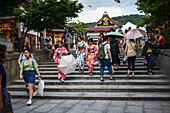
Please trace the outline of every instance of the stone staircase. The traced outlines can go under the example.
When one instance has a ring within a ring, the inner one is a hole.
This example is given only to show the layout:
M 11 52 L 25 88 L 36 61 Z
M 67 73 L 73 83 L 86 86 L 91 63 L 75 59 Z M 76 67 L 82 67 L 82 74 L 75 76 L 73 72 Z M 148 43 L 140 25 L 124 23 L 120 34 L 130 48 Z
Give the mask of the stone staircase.
M 93 76 L 89 76 L 89 72 L 87 69 L 87 65 L 85 65 L 85 69 L 84 73 L 80 73 L 78 70 L 78 66 L 74 72 L 68 75 L 64 83 L 60 83 L 60 80 L 57 79 L 58 71 L 57 72 L 57 67 L 53 62 L 52 60 L 44 60 L 44 62 L 39 62 L 39 68 L 42 78 L 45 82 L 44 99 L 73 99 L 96 100 L 170 100 L 170 80 L 168 80 L 167 76 L 163 74 L 160 70 L 158 66 L 155 66 L 155 68 L 153 72 L 154 74 L 153 76 L 147 75 L 147 69 L 145 65 L 143 65 L 143 58 L 139 56 L 136 60 L 136 68 L 135 77 L 129 76 L 131 77 L 127 78 L 127 66 L 123 65 L 122 61 L 123 57 L 121 57 L 121 66 L 118 67 L 118 71 L 117 72 L 116 71 L 114 76 L 115 80 L 110 80 L 109 77 L 107 68 L 105 68 L 105 72 L 104 77 L 105 81 L 102 85 L 100 82 L 100 66 L 95 66 L 94 69 Z M 25 81 L 17 79 L 19 80 L 15 80 L 8 86 L 7 87 L 13 96 L 13 98 L 26 98 L 29 96 L 27 95 L 25 86 L 24 82 Z M 38 77 L 36 74 L 36 85 L 38 84 L 39 80 L 38 81 Z M 33 98 L 41 98 L 43 97 L 37 96 Z

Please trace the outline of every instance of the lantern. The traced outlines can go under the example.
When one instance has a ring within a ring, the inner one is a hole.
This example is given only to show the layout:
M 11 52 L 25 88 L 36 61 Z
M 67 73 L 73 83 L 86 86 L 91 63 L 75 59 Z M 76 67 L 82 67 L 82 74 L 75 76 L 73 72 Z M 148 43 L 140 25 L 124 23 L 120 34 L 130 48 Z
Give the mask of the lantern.
M 2 29 L 0 29 L 2 31 L 4 31 L 7 36 L 7 39 L 9 39 L 11 34 L 11 32 L 16 32 L 14 29 L 14 24 L 16 23 L 16 19 L 15 21 L 14 16 L 9 16 L 11 17 L 2 17 L 0 18 L 2 21 Z

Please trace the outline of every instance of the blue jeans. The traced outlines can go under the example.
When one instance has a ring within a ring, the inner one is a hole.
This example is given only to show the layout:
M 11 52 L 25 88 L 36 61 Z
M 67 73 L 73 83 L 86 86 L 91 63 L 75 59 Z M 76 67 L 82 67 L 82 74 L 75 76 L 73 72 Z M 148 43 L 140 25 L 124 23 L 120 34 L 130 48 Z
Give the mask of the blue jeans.
M 135 71 L 135 62 L 136 56 L 131 56 L 133 57 L 128 57 L 128 70 L 131 70 L 131 64 L 132 66 L 132 71 Z
M 100 60 L 100 65 L 101 63 L 100 68 L 100 77 L 103 77 L 105 66 L 106 65 L 109 71 L 109 75 L 112 76 L 112 70 L 111 66 L 110 59 L 102 59 L 104 60 Z

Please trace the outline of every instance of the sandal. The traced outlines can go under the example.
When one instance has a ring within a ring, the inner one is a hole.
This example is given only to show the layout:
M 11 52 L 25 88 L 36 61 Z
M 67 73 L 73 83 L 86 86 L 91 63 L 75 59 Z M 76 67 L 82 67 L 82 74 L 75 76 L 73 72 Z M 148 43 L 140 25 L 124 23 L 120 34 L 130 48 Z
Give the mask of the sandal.
M 154 75 L 150 72 L 148 72 L 148 75 Z
M 92 76 L 92 72 L 90 72 L 90 76 Z

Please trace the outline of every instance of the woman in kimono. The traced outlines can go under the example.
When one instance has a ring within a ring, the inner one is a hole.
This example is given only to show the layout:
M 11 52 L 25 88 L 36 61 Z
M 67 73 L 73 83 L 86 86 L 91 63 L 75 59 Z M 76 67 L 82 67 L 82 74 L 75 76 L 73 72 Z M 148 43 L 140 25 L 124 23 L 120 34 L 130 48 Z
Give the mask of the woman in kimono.
M 76 47 L 77 61 L 79 68 L 79 73 L 82 69 L 82 72 L 84 72 L 84 64 L 85 60 L 84 62 L 84 56 L 86 45 L 86 44 L 82 39 L 80 35 L 78 38 L 77 46 Z
M 165 51 L 163 50 L 161 51 L 157 49 L 155 45 L 153 45 L 154 41 L 153 37 L 152 39 L 151 37 L 148 41 L 148 43 L 144 46 L 143 51 L 142 53 L 144 57 L 147 61 L 148 75 L 152 75 L 152 71 L 156 62 L 155 59 L 155 55 L 156 57 L 159 53 Z
M 97 61 L 96 63 L 96 58 L 98 57 L 96 57 L 98 50 L 97 52 L 97 47 L 93 44 L 93 40 L 91 37 L 89 40 L 89 44 L 86 49 L 85 52 L 85 53 L 87 60 L 86 65 L 87 63 L 88 69 L 90 72 L 90 76 L 92 76 L 92 72 L 93 72 L 94 65 L 96 65 Z
M 56 50 L 54 56 L 53 55 L 54 63 L 57 63 L 55 64 L 59 65 L 61 60 L 62 56 L 66 56 L 68 53 L 67 49 L 63 46 L 63 42 L 61 41 L 59 41 L 59 46 Z M 61 82 L 64 82 L 64 79 L 66 79 L 66 77 L 58 67 L 58 80 L 59 78 Z

